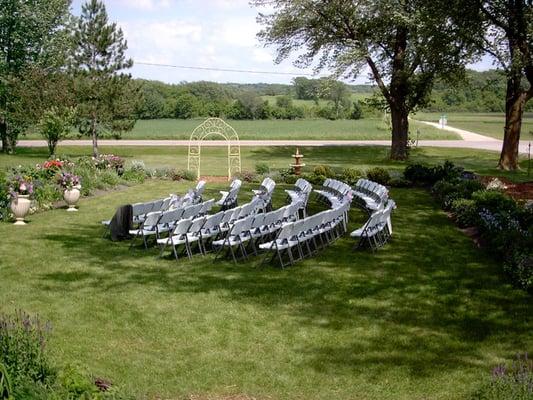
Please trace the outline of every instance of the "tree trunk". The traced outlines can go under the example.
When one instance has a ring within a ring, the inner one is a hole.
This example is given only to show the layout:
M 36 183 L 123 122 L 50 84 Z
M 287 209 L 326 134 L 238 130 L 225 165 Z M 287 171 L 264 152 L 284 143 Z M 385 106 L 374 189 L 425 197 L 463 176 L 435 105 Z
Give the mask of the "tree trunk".
M 91 122 L 91 133 L 92 141 L 93 155 L 95 158 L 98 157 L 99 153 L 98 151 L 97 134 L 96 119 L 94 115 L 93 114 L 93 118 Z
M 408 134 L 409 130 L 408 111 L 402 108 L 391 108 L 392 136 L 391 151 L 390 158 L 393 160 L 406 160 L 408 157 Z
M 519 169 L 519 145 L 523 114 L 526 102 L 527 92 L 520 89 L 520 85 L 512 79 L 509 79 L 507 83 L 506 110 L 504 134 L 504 138 L 498 168 L 509 171 L 513 171 Z
M 0 135 L 2 142 L 2 152 L 4 153 L 8 153 L 9 148 L 8 144 L 7 135 L 7 126 L 5 122 L 1 121 L 0 122 Z

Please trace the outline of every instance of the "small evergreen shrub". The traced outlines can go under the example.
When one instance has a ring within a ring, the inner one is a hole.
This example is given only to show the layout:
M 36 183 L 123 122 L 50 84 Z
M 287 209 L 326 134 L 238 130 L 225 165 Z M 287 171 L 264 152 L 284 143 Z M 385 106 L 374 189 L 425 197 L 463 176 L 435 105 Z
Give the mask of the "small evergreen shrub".
M 360 170 L 353 168 L 345 168 L 339 177 L 339 180 L 350 185 L 354 185 L 360 178 L 364 177 L 364 173 Z
M 476 226 L 479 222 L 479 213 L 478 215 L 476 204 L 474 200 L 461 198 L 460 199 L 456 199 L 451 202 L 451 211 L 453 212 L 456 223 L 457 222 L 458 226 L 463 228 L 467 227 Z
M 255 165 L 255 170 L 256 174 L 260 175 L 264 175 L 269 173 L 270 171 L 270 167 L 268 164 L 264 163 L 260 163 Z
M 500 191 L 490 190 L 479 190 L 471 194 L 472 198 L 476 203 L 478 210 L 487 210 L 494 213 L 502 213 L 504 212 L 512 214 L 516 213 L 518 209 L 516 202 L 509 196 Z
M 388 184 L 391 178 L 389 173 L 386 169 L 379 167 L 374 167 L 376 168 L 369 169 L 366 174 L 368 179 L 370 180 L 378 183 L 384 185 Z
M 334 178 L 335 174 L 331 167 L 327 165 L 318 165 L 314 167 L 313 172 L 315 175 L 320 176 L 326 178 Z
M 421 164 L 411 164 L 406 167 L 404 171 L 404 177 L 415 185 L 420 186 L 433 186 L 437 181 L 444 180 L 452 180 L 460 178 L 463 169 L 455 166 L 452 162 L 446 161 L 441 165 L 432 167 Z

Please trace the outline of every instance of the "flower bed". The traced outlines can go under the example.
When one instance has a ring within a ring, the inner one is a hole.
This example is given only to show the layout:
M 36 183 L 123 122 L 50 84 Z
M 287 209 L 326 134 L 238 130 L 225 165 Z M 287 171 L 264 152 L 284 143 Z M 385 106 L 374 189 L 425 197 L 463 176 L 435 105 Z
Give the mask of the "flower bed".
M 505 183 L 491 179 L 479 179 L 468 174 L 464 174 L 462 170 L 448 162 L 441 167 L 428 167 L 420 165 L 412 165 L 407 167 L 404 175 L 413 185 L 426 186 L 431 183 L 431 191 L 444 209 L 451 211 L 454 219 L 461 228 L 475 228 L 486 250 L 502 261 L 503 269 L 515 285 L 529 291 L 533 291 L 533 207 L 518 202 L 505 192 L 508 188 L 518 186 L 511 183 Z

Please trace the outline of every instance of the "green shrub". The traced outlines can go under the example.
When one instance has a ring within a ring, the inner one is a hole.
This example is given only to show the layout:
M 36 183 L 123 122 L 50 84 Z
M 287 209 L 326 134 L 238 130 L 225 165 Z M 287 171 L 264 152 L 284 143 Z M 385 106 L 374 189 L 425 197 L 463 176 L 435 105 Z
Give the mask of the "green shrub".
M 512 281 L 516 286 L 533 293 L 533 257 L 532 250 L 522 249 L 511 252 L 504 264 L 504 271 L 508 274 Z
M 52 208 L 54 203 L 62 199 L 62 194 L 60 189 L 57 185 L 47 182 L 43 184 L 36 185 L 34 192 L 34 198 L 37 203 L 39 208 L 44 210 Z
M 318 165 L 314 167 L 313 172 L 316 175 L 321 176 L 325 178 L 335 178 L 335 174 L 329 165 Z
M 287 168 L 289 169 L 283 169 L 279 170 L 279 174 L 281 179 L 284 183 L 290 184 L 294 184 L 298 178 L 293 172 L 292 168 Z
M 416 185 L 425 186 L 432 185 L 436 182 L 434 179 L 434 168 L 421 164 L 410 164 L 405 168 L 404 173 L 404 178 Z
M 451 180 L 459 178 L 463 170 L 462 168 L 456 166 L 449 161 L 445 161 L 444 164 L 432 167 L 421 164 L 411 164 L 406 167 L 404 171 L 404 177 L 415 185 L 424 186 L 431 186 L 440 180 Z
M 463 228 L 467 227 L 476 226 L 479 222 L 479 215 L 477 211 L 476 205 L 474 200 L 461 198 L 452 201 L 450 207 L 454 215 L 456 221 L 459 226 Z
M 366 175 L 369 180 L 385 185 L 388 184 L 391 178 L 389 172 L 383 168 L 379 167 L 375 167 L 368 170 Z
M 493 190 L 478 190 L 472 194 L 472 199 L 476 202 L 477 210 L 487 210 L 493 213 L 502 213 L 504 212 L 512 214 L 516 213 L 518 209 L 516 202 L 509 196 L 501 192 Z
M 364 173 L 360 170 L 353 168 L 345 168 L 339 177 L 339 181 L 340 180 L 350 185 L 354 185 L 360 178 L 364 177 Z
M 193 171 L 189 170 L 182 170 L 181 173 L 182 179 L 188 181 L 196 181 L 197 179 L 197 173 Z
M 27 313 L 19 312 L 14 316 L 0 315 L 0 361 L 5 367 L 12 380 L 14 389 L 19 384 L 25 381 L 37 382 L 43 384 L 45 384 L 55 379 L 56 372 L 49 363 L 47 355 L 45 352 L 45 344 L 49 328 L 48 324 L 44 324 L 37 317 L 30 317 Z
M 437 182 L 432 188 L 432 193 L 440 202 L 443 208 L 449 210 L 453 202 L 458 199 L 470 199 L 473 193 L 480 190 L 483 186 L 478 180 L 459 180 L 461 179 L 448 180 L 444 179 Z
M 142 171 L 130 168 L 123 172 L 122 179 L 129 182 L 142 183 L 145 181 L 146 177 L 146 173 L 144 170 Z
M 168 168 L 164 167 L 165 168 L 156 168 L 152 171 L 151 175 L 153 178 L 162 179 L 166 179 L 179 180 L 181 179 L 181 175 L 179 175 L 179 171 L 176 170 L 172 168 Z
M 409 181 L 401 177 L 391 177 L 388 184 L 389 186 L 397 188 L 402 188 L 411 187 L 412 183 Z
M 113 187 L 117 186 L 120 182 L 120 179 L 114 170 L 102 170 L 98 172 L 97 176 L 97 180 L 96 184 L 97 188 L 101 189 L 105 189 L 109 187 Z
M 10 201 L 9 202 L 8 187 L 7 178 L 4 170 L 0 170 L 0 221 L 7 219 L 10 213 L 9 207 Z
M 303 176 L 301 177 L 306 180 L 312 184 L 312 185 L 317 186 L 322 185 L 325 179 L 325 177 L 320 175 L 316 175 L 315 173 L 309 173 L 301 175 Z M 294 182 L 291 183 L 295 183 L 296 179 L 295 177 Z M 285 182 L 288 183 L 290 182 Z
M 8 399 L 12 398 L 12 387 L 10 378 L 6 368 L 1 362 L 0 364 L 0 399 Z
M 490 377 L 488 377 L 479 389 L 472 395 L 471 400 L 533 400 L 533 362 L 526 356 L 518 356 L 516 361 L 510 367 L 505 365 L 500 365 L 494 368 Z
M 256 174 L 261 175 L 267 174 L 270 172 L 270 168 L 268 164 L 264 163 L 260 163 L 255 165 L 255 170 Z

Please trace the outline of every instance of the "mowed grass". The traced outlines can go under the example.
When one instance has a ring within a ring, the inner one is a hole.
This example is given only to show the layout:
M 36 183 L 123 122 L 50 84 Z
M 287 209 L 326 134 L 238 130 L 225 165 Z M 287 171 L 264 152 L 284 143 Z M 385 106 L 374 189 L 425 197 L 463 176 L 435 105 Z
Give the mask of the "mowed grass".
M 323 147 L 300 147 L 300 152 L 305 155 L 303 161 L 306 165 L 303 172 L 311 172 L 316 165 L 326 164 L 340 171 L 347 167 L 359 168 L 363 171 L 379 166 L 400 174 L 409 162 L 414 163 L 419 162 L 429 164 L 435 164 L 450 160 L 467 169 L 483 175 L 502 176 L 518 182 L 532 180 L 533 176 L 527 177 L 527 156 L 520 155 L 521 170 L 516 172 L 501 171 L 496 168 L 500 153 L 490 151 L 424 147 L 411 150 L 410 160 L 406 162 L 396 162 L 389 159 L 389 149 L 384 146 L 325 146 Z M 112 153 L 125 157 L 128 165 L 134 160 L 143 161 L 148 168 L 168 168 L 187 169 L 187 147 L 166 146 L 162 147 L 110 147 L 102 146 L 99 150 L 103 153 Z M 291 147 L 241 147 L 242 171 L 254 171 L 257 164 L 267 163 L 272 169 L 289 168 L 295 149 Z M 227 153 L 225 148 L 202 146 L 201 175 L 227 176 Z M 42 162 L 48 158 L 46 148 L 17 148 L 17 154 L 8 156 L 0 153 L 0 168 L 22 164 L 29 165 Z M 89 147 L 59 146 L 58 153 L 72 157 L 92 154 Z
M 399 205 L 393 217 L 394 240 L 377 253 L 352 250 L 353 240 L 346 236 L 318 255 L 283 271 L 272 267 L 259 268 L 260 257 L 238 265 L 197 255 L 192 261 L 156 258 L 157 250 L 128 250 L 128 243 L 114 243 L 101 238 L 100 220 L 108 218 L 119 204 L 152 199 L 173 192 L 183 193 L 192 184 L 150 180 L 145 184 L 81 201 L 78 214 L 59 209 L 31 216 L 27 227 L 0 224 L 3 257 L 0 266 L 0 310 L 8 313 L 20 308 L 53 323 L 48 349 L 58 364 L 82 364 L 92 376 L 106 378 L 138 398 L 184 398 L 191 394 L 218 396 L 244 394 L 261 399 L 463 399 L 490 373 L 491 367 L 533 347 L 533 304 L 531 296 L 511 288 L 500 274 L 501 266 L 476 247 L 451 222 L 424 190 L 392 189 L 391 195 Z M 351 210 L 350 230 L 360 226 L 365 217 L 360 210 Z M 274 207 L 279 207 L 284 201 L 283 185 L 275 189 Z M 220 187 L 210 184 L 205 197 L 217 196 Z M 244 185 L 240 202 L 249 200 L 251 185 Z
M 441 115 L 446 114 L 448 121 L 448 125 L 499 139 L 503 139 L 505 118 L 504 114 L 497 113 L 424 113 L 420 112 L 412 117 L 415 119 L 433 122 L 438 122 Z M 533 112 L 525 113 L 522 126 L 521 137 L 521 141 L 529 141 L 533 140 Z
M 359 120 L 339 120 L 333 121 L 322 119 L 285 120 L 249 120 L 227 121 L 236 131 L 241 140 L 381 140 L 390 140 L 390 129 L 379 119 L 366 118 Z M 161 119 L 157 120 L 138 120 L 133 131 L 123 135 L 123 139 L 163 139 L 188 140 L 194 129 L 204 121 L 204 119 L 181 120 L 177 119 Z M 437 139 L 441 140 L 454 139 L 460 139 L 459 135 L 444 131 L 413 121 L 410 128 L 414 134 L 418 128 L 421 134 L 419 139 Z M 32 133 L 20 138 L 27 139 L 43 139 L 38 133 Z M 213 135 L 208 139 L 221 139 L 218 135 Z M 75 133 L 72 138 L 77 138 Z

